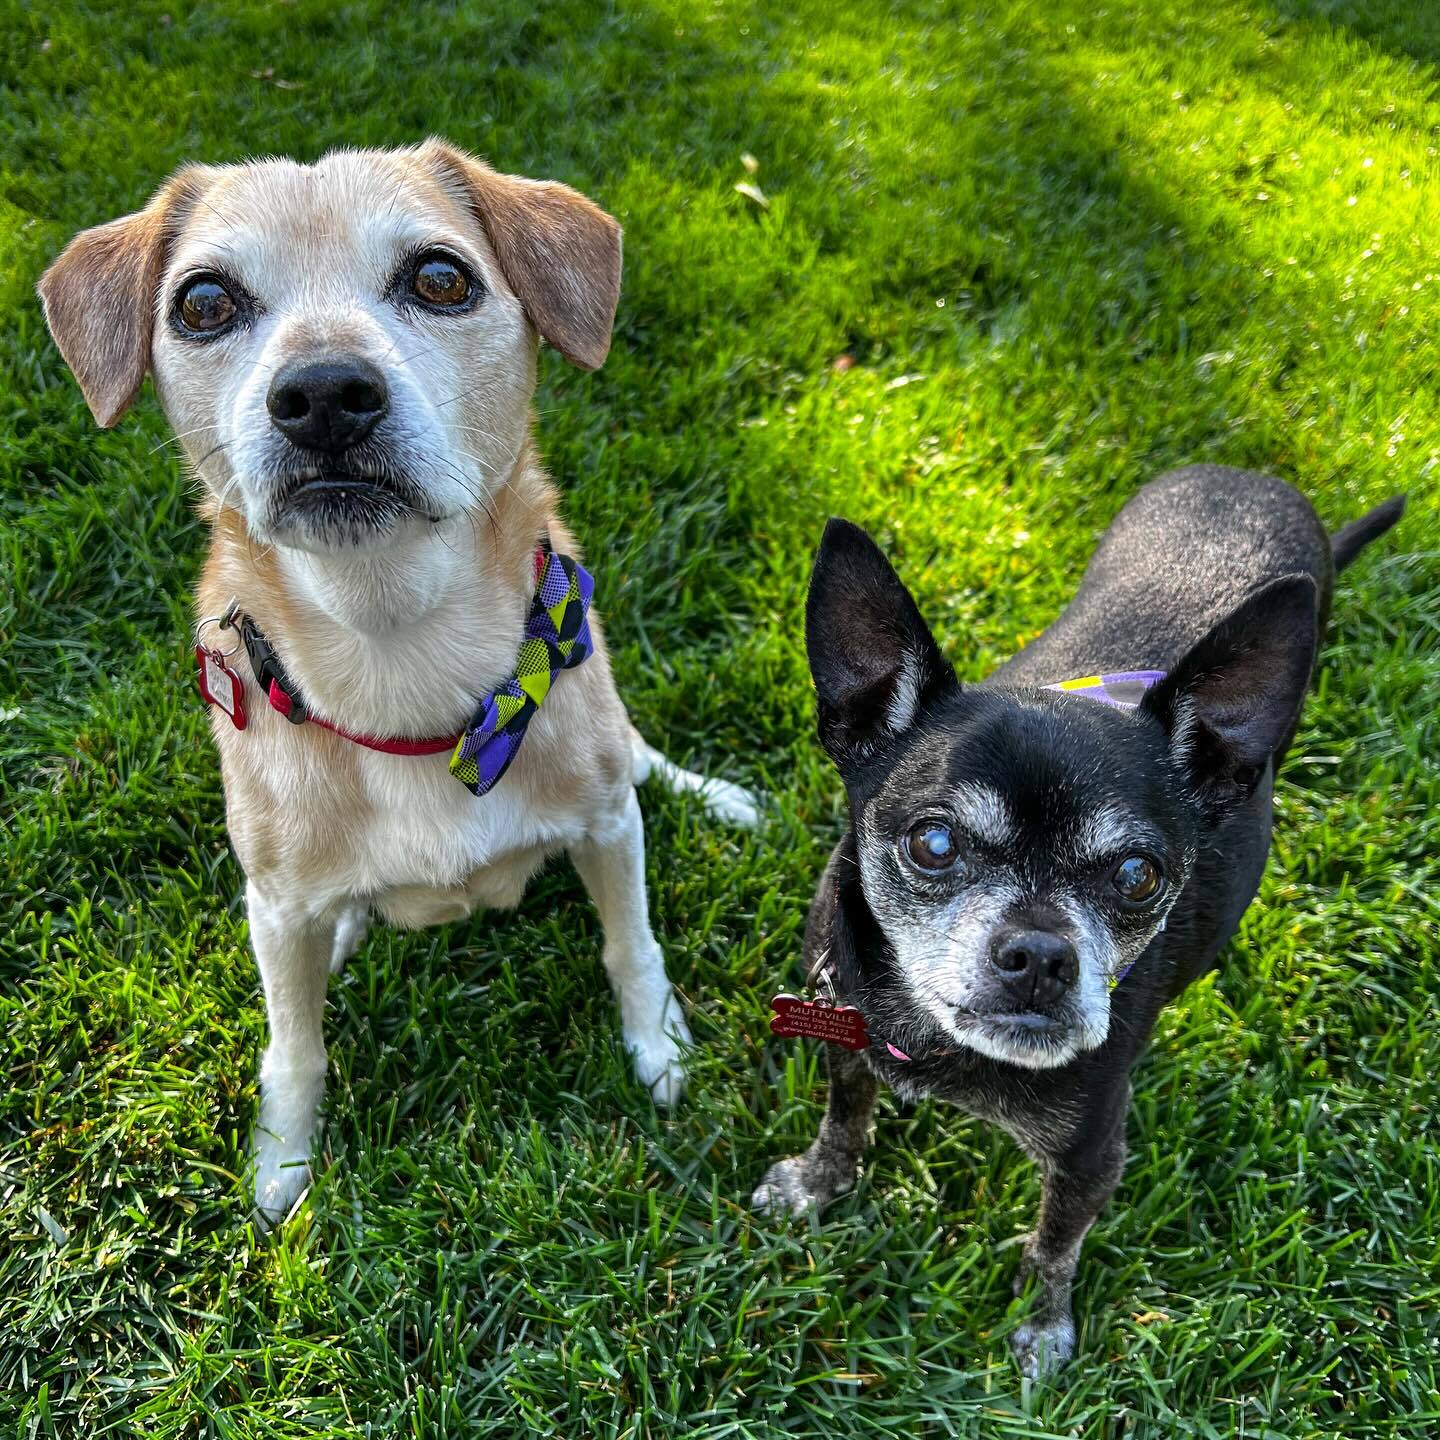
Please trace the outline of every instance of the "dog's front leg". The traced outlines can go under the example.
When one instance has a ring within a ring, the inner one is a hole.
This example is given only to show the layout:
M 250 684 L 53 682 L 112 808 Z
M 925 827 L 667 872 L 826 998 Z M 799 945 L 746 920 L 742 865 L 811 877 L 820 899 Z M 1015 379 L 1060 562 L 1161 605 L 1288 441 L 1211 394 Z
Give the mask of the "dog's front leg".
M 810 1204 L 820 1208 L 853 1185 L 865 1145 L 878 1086 L 875 1077 L 861 1054 L 833 1044 L 827 1046 L 829 1085 L 826 1111 L 815 1142 L 802 1154 L 778 1162 L 769 1169 L 751 1196 L 752 1208 L 761 1213 L 802 1213 Z
M 1015 1289 L 1019 1293 L 1032 1275 L 1039 1284 L 1031 1317 L 1014 1331 L 1010 1344 L 1024 1375 L 1036 1379 L 1052 1372 L 1073 1357 L 1076 1338 L 1071 1296 L 1082 1240 L 1120 1181 L 1125 1161 L 1124 1115 L 1105 1143 L 1042 1160 L 1044 1181 L 1038 1227 L 1027 1237 Z
M 260 1066 L 261 1107 L 254 1138 L 255 1200 L 261 1216 L 268 1224 L 282 1220 L 309 1183 L 308 1162 L 326 1075 L 323 1017 L 327 981 L 336 939 L 336 915 L 317 915 L 269 899 L 252 881 L 246 893 L 252 943 L 265 995 L 269 1038 Z
M 619 811 L 571 849 L 571 858 L 598 910 L 604 934 L 603 963 L 620 1007 L 624 1040 L 634 1060 L 637 1075 L 659 1105 L 674 1105 L 684 1090 L 683 1049 L 691 1039 L 681 1008 L 665 972 L 664 958 L 650 926 L 645 880 L 643 823 L 636 793 L 632 787 Z

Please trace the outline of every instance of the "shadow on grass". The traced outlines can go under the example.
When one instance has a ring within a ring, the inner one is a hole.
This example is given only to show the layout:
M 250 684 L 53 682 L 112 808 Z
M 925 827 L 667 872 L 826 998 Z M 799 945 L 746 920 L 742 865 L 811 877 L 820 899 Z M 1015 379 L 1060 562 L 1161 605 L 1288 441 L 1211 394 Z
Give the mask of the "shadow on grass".
M 1440 64 L 1440 8 L 1410 0 L 1282 0 L 1272 8 L 1277 18 L 1287 22 L 1303 22 L 1320 34 L 1346 31 L 1396 57 L 1405 57 L 1427 67 Z

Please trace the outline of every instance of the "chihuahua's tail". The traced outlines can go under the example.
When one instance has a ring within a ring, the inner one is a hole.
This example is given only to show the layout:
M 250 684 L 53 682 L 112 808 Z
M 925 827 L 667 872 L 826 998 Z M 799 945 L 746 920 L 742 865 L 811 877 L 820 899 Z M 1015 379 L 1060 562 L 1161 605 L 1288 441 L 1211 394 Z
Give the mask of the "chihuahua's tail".
M 1384 502 L 1366 514 L 1345 525 L 1331 537 L 1336 572 L 1343 571 L 1356 557 L 1364 547 L 1384 534 L 1402 517 L 1406 504 L 1406 495 L 1398 495 Z

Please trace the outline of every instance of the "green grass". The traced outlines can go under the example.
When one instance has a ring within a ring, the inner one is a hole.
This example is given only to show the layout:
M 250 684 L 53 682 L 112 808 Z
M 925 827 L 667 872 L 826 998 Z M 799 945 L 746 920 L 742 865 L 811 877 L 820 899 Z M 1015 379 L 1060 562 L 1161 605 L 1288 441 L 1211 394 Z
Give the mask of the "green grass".
M 1149 7 L 794 0 L 783 6 L 631 0 L 408 6 L 373 1 L 41 7 L 0 2 L 0 541 L 7 592 L 0 601 L 0 1425 L 26 1436 L 1020 1436 L 1417 1436 L 1440 1424 L 1440 1035 L 1437 994 L 1440 311 L 1436 9 L 1418 4 L 1159 0 Z M 768 828 L 740 837 L 647 788 L 653 909 L 700 1046 L 685 1108 L 662 1120 L 630 1077 L 598 963 L 596 924 L 567 866 L 546 873 L 517 913 L 414 936 L 378 933 L 331 991 L 332 1076 L 323 1168 L 305 1211 L 274 1238 L 254 1233 L 241 1180 L 263 1021 L 211 748 L 187 661 L 188 598 L 205 540 L 153 398 L 110 434 L 96 432 L 41 323 L 32 284 L 72 231 L 134 208 L 177 162 L 413 140 L 433 130 L 516 170 L 577 183 L 624 220 L 629 254 L 614 352 L 594 377 L 544 363 L 541 439 L 595 567 L 622 688 L 644 732 L 672 753 L 769 791 Z M 794 975 L 803 910 L 841 817 L 839 788 L 813 743 L 799 608 L 820 522 L 836 510 L 872 526 L 916 588 L 963 676 L 977 676 L 1054 616 L 1109 516 L 1159 468 L 1202 457 L 1291 476 L 1333 525 L 1403 488 L 1411 513 L 1341 584 L 1318 691 L 1283 784 L 1271 868 L 1221 974 L 1166 1013 L 1137 1078 L 1130 1170 L 1081 1263 L 1079 1358 L 1055 1386 L 1023 1387 L 1007 1355 L 1014 1248 L 1038 1198 L 1033 1169 L 1001 1136 L 937 1108 L 884 1106 L 867 1176 L 818 1228 L 756 1225 L 742 1203 L 766 1163 L 809 1140 L 824 1090 L 814 1049 L 767 1039 L 767 995 Z M 768 212 L 734 192 L 753 152 Z

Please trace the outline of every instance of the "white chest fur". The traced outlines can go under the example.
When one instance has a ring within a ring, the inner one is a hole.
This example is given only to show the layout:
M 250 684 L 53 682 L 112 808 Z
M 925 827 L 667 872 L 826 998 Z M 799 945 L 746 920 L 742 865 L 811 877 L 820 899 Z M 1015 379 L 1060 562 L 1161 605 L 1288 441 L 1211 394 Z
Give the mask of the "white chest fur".
M 420 924 L 461 915 L 475 904 L 514 904 L 533 870 L 548 854 L 574 846 L 620 806 L 632 769 L 628 720 L 613 686 L 597 617 L 591 616 L 596 652 L 580 666 L 558 676 L 508 772 L 487 795 L 476 797 L 448 772 L 449 755 L 403 756 L 371 750 L 310 724 L 293 725 L 271 709 L 247 672 L 245 701 L 252 721 L 242 734 L 216 713 L 232 838 L 249 877 L 276 901 L 317 914 L 339 901 L 364 899 L 401 924 Z M 482 585 L 460 566 L 436 589 L 433 574 L 389 556 L 370 568 L 366 603 L 345 593 L 362 610 L 384 591 L 386 622 L 367 629 L 336 620 L 335 581 L 311 557 L 284 557 L 291 595 L 290 634 L 278 636 L 260 616 L 295 687 L 317 713 L 355 733 L 419 738 L 456 733 L 484 694 L 512 673 L 530 599 L 532 553 L 524 548 L 507 566 L 506 583 Z

